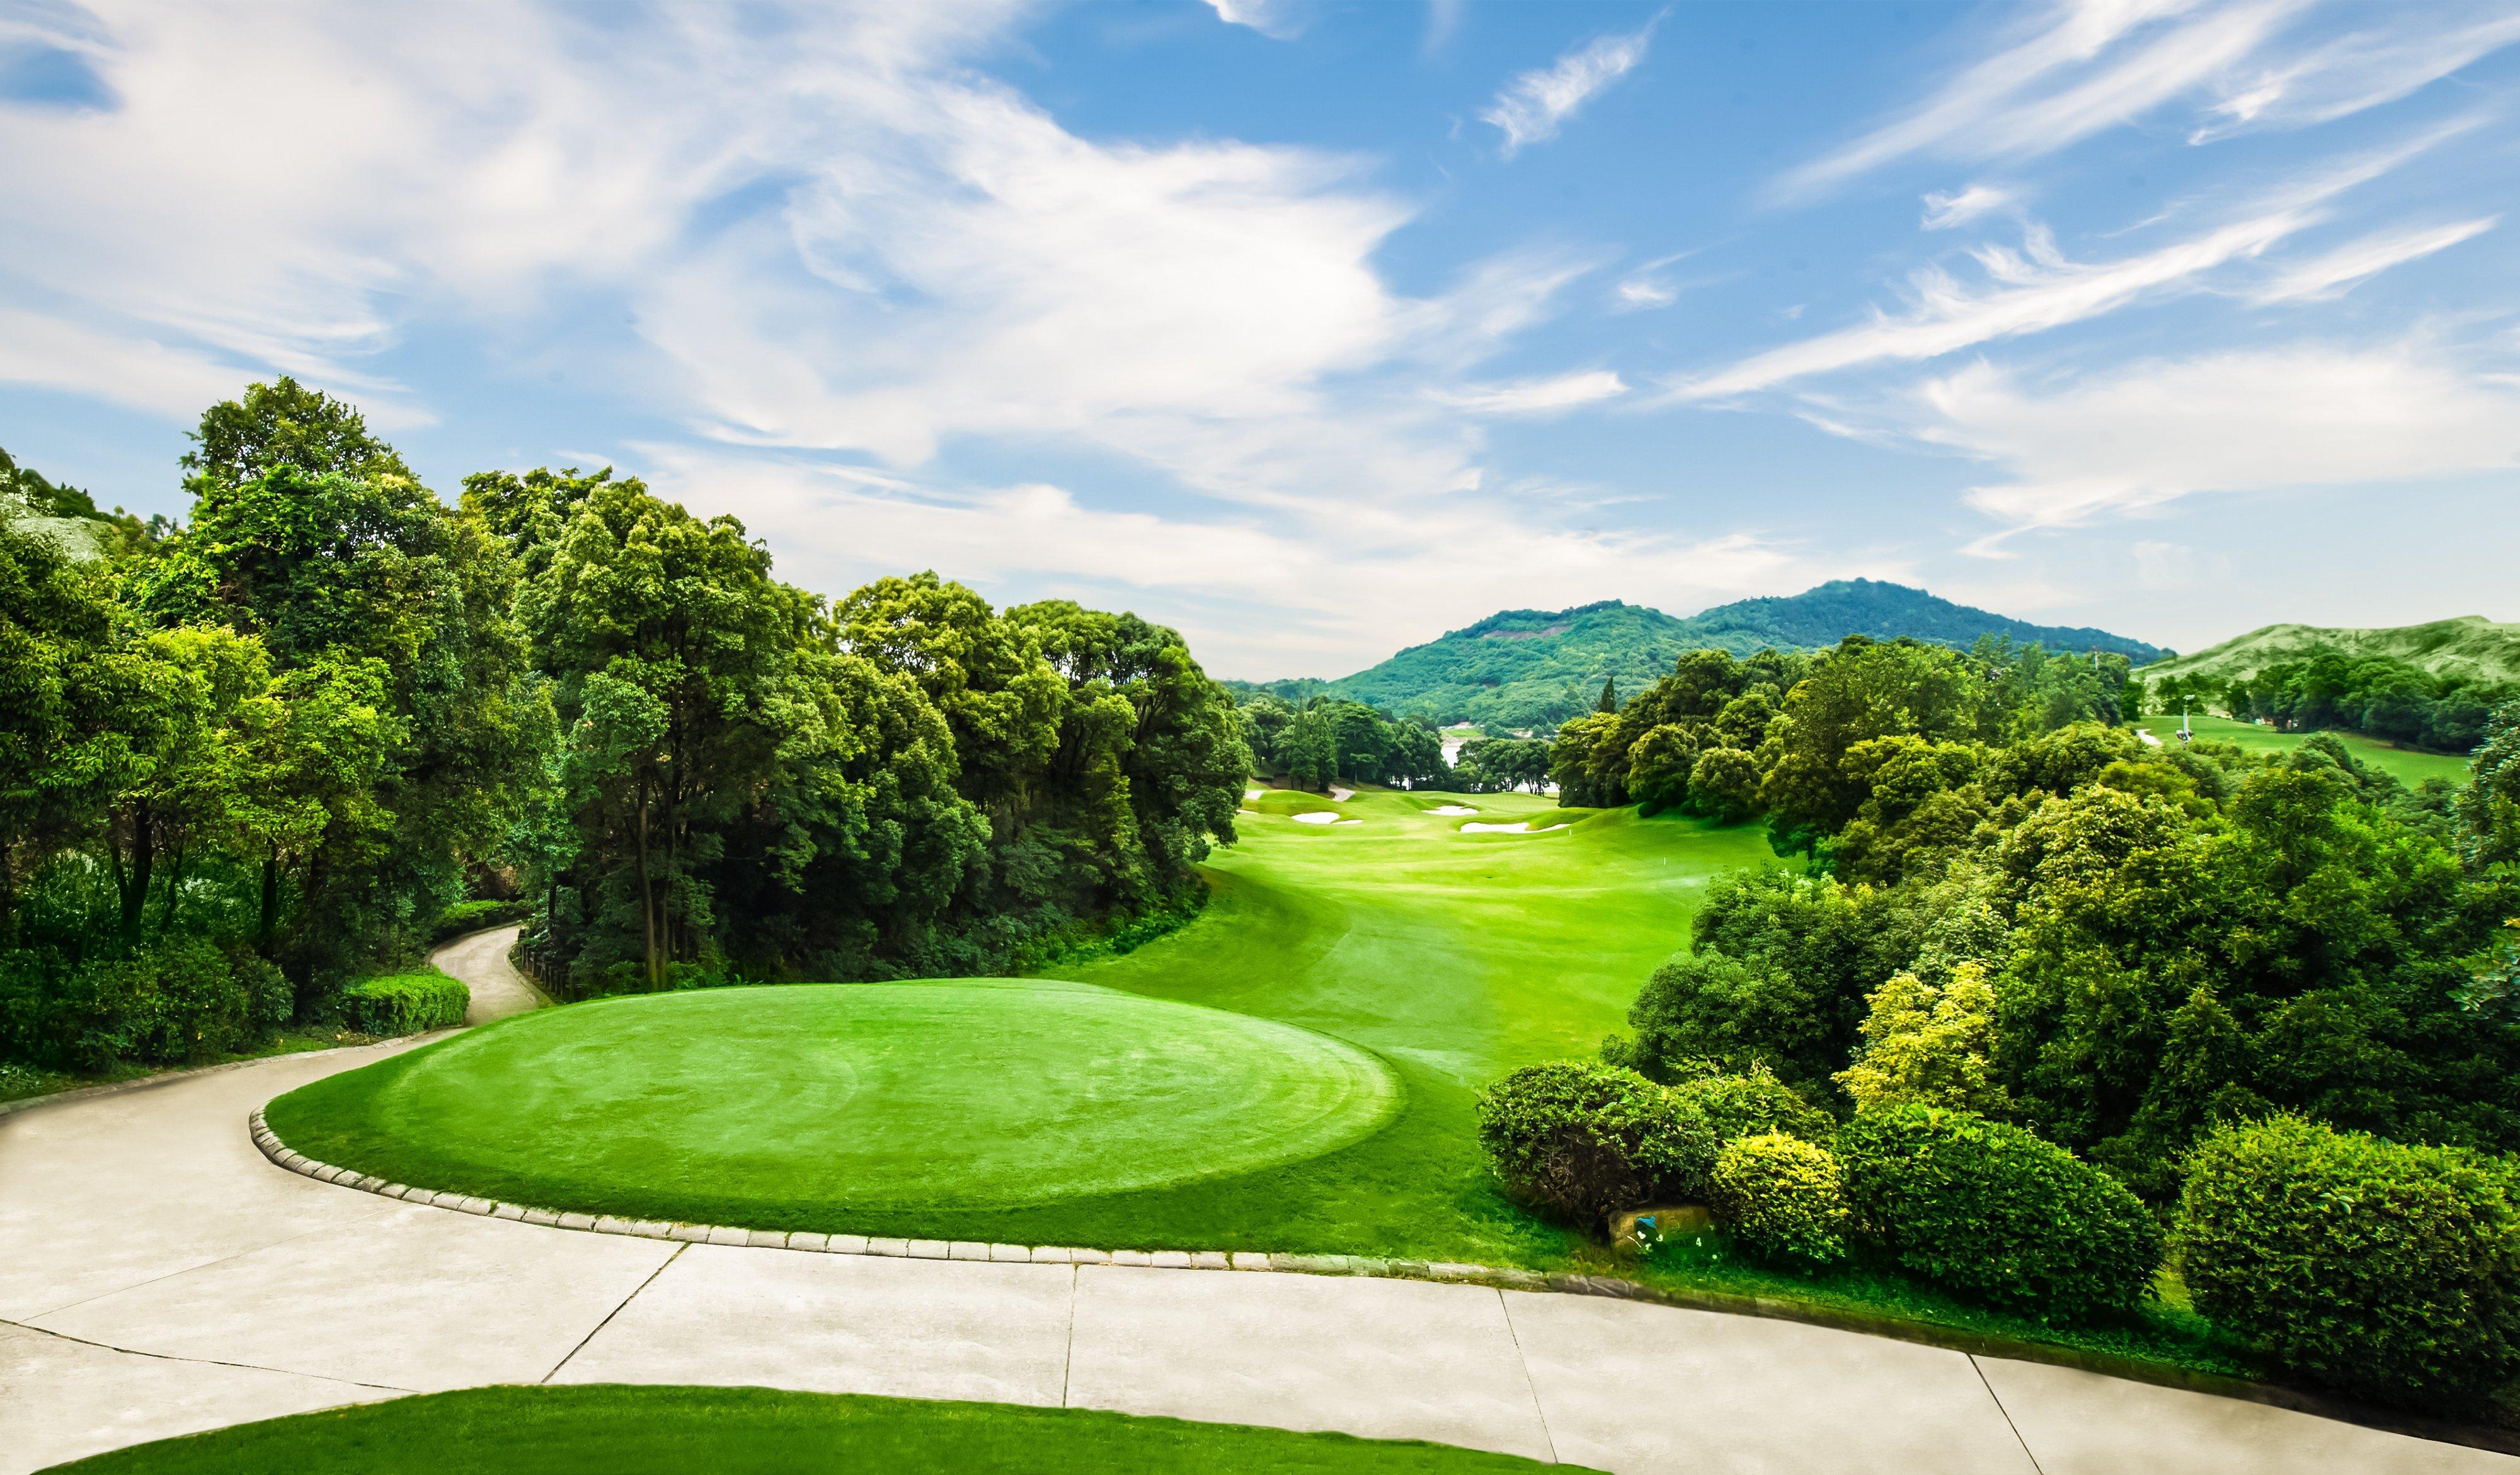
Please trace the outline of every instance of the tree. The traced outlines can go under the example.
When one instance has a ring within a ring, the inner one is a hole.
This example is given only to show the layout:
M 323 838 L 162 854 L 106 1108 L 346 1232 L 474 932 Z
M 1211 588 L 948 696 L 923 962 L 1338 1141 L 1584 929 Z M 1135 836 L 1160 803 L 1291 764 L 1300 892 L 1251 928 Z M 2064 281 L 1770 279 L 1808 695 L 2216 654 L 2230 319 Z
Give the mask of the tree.
M 1620 705 L 1616 691 L 1614 678 L 1605 678 L 1596 705 L 1596 712 L 1614 714 L 1619 711 Z
M 1859 1110 L 1907 1102 L 2002 1116 L 2009 1104 L 1993 1068 L 1995 996 L 1980 963 L 1961 963 L 1948 984 L 1938 989 L 1910 971 L 1898 974 L 1871 995 L 1869 1014 L 1861 1028 L 1866 1047 L 1853 1064 L 1833 1078 Z
M 2484 730 L 2483 740 L 2471 763 L 2469 782 L 2455 800 L 2453 810 L 2462 855 L 2471 866 L 2480 868 L 2520 864 L 2520 701 L 2510 701 L 2496 709 Z

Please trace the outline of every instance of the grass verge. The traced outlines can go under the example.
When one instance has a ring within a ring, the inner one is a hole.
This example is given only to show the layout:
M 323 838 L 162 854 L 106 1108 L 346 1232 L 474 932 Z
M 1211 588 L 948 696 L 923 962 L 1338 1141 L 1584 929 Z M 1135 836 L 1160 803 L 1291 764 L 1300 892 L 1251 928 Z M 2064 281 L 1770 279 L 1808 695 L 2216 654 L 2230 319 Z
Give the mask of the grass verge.
M 345 1475 L 783 1475 L 792 1471 L 1132 1472 L 1136 1475 L 1229 1471 L 1275 1475 L 1503 1475 L 1545 1468 L 1527 1459 L 1447 1446 L 1135 1416 L 1102 1411 L 729 1388 L 590 1386 L 498 1387 L 409 1398 L 260 1422 L 126 1449 L 55 1468 L 88 1475 L 292 1475 L 311 1469 Z

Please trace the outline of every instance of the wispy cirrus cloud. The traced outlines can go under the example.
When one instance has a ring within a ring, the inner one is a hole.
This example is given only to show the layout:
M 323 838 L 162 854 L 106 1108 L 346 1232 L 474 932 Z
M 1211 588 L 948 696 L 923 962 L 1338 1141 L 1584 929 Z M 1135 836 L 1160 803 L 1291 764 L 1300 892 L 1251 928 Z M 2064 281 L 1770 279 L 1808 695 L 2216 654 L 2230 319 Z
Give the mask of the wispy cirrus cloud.
M 1438 402 L 1482 415 L 1530 415 L 1561 412 L 1623 396 L 1630 387 L 1612 371 L 1587 371 L 1556 376 L 1476 385 L 1461 389 L 1432 391 Z
M 2300 22 L 2319 7 L 2315 0 L 2061 0 L 2002 33 L 1984 56 L 1949 76 L 1915 104 L 1846 143 L 1778 176 L 1769 191 L 1773 201 L 1804 201 L 1893 161 L 1918 156 L 1969 159 L 2033 158 L 2180 105 L 2196 110 L 2191 142 L 2204 143 L 2244 130 L 2302 127 L 2390 103 L 2520 39 L 2520 17 L 2504 6 L 2452 3 L 2384 7 L 2364 28 L 2343 35 L 2321 34 Z
M 1605 35 L 1562 56 L 1550 67 L 1527 71 L 1513 78 L 1478 116 L 1503 132 L 1502 154 L 1508 159 L 1527 145 L 1554 137 L 1562 124 L 1592 99 L 1638 66 L 1644 58 L 1660 17 L 1632 32 Z
M 2130 363 L 2051 389 L 2033 386 L 2005 370 L 1982 362 L 1925 384 L 1918 392 L 1917 437 L 2002 467 L 2011 475 L 1968 490 L 1966 502 L 2003 524 L 1967 551 L 1995 556 L 2023 531 L 2064 527 L 2141 511 L 2193 495 L 2369 483 L 2404 485 L 2511 465 L 2513 425 L 2520 422 L 2520 388 L 2434 343 L 2413 339 L 2362 349 L 2320 343 Z
M 1221 21 L 1252 29 L 1273 39 L 1290 40 L 1301 33 L 1303 24 L 1297 10 L 1297 0 L 1205 0 Z
M 1924 212 L 1920 221 L 1921 228 L 1935 231 L 1953 229 L 2012 205 L 2017 198 L 2012 190 L 1985 184 L 1973 184 L 1961 190 L 1948 193 L 1929 193 L 1923 197 Z
M 1921 362 L 1990 342 L 2061 328 L 2182 291 L 2203 290 L 2212 274 L 2234 262 L 2253 260 L 2280 243 L 2327 218 L 2329 201 L 2475 126 L 2473 116 L 2451 120 L 2397 143 L 2314 166 L 2257 197 L 2236 219 L 2153 249 L 2104 262 L 2085 263 L 2066 259 L 2044 225 L 2027 222 L 2020 249 L 1986 244 L 1968 251 L 1984 272 L 1983 284 L 1965 284 L 1938 264 L 1922 267 L 1908 279 L 1906 312 L 1875 311 L 1868 321 L 1761 352 L 1702 376 L 1670 380 L 1672 400 L 1717 400 L 1870 364 Z
M 2299 207 L 2272 210 L 2144 253 L 2105 263 L 2078 264 L 2058 255 L 2042 231 L 2032 231 L 2023 252 L 1988 246 L 1975 253 L 1988 274 L 1988 286 L 1967 287 L 1939 267 L 1924 268 L 1909 280 L 1910 309 L 1759 353 L 1725 368 L 1673 384 L 1674 398 L 1710 401 L 1774 387 L 1793 380 L 1875 363 L 1923 361 L 1988 342 L 2050 330 L 2117 310 L 2139 300 L 2189 286 L 2204 274 L 2235 260 L 2253 257 L 2318 219 L 2314 211 Z
M 2303 261 L 2282 266 L 2273 278 L 2250 295 L 2260 303 L 2314 300 L 2337 295 L 2390 268 L 2433 254 L 2484 234 L 2498 225 L 2499 216 L 2486 216 L 2470 220 L 2379 232 L 2368 235 Z

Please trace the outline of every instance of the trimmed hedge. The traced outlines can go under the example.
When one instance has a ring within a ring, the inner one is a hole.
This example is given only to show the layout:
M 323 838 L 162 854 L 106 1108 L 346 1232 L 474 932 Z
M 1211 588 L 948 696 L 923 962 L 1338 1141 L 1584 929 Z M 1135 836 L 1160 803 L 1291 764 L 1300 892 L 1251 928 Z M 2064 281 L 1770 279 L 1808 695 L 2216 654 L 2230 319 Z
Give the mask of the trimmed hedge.
M 1968 1299 L 2051 1319 L 2074 1320 L 2128 1311 L 2148 1292 L 2163 1258 L 2163 1232 L 2134 1193 L 2116 1180 L 2027 1131 L 1970 1113 L 1904 1103 L 1862 1111 L 1838 1133 L 1837 1153 L 1849 1204 L 1859 1227 L 1907 1271 Z
M 1703 1110 L 1721 1142 L 1728 1141 L 1776 1132 L 1813 1143 L 1827 1143 L 1835 1131 L 1836 1120 L 1808 1101 L 1756 1061 L 1747 1074 L 1712 1074 L 1677 1083 L 1672 1090 Z
M 2225 1128 L 2203 1140 L 2190 1159 L 2174 1235 L 2184 1277 L 2198 1309 L 2306 1379 L 2390 1399 L 2447 1403 L 2493 1391 L 2520 1373 L 2520 1217 L 2512 1205 L 2513 1168 L 2458 1149 L 2403 1145 L 2288 1117 Z
M 428 972 L 373 977 L 355 982 L 344 989 L 338 999 L 344 1022 L 355 1031 L 376 1036 L 398 1036 L 462 1024 L 469 1006 L 469 989 L 460 981 L 433 970 Z
M 1479 1099 L 1479 1135 L 1499 1178 L 1514 1198 L 1593 1229 L 1612 1213 L 1662 1198 L 1701 1198 L 1718 1150 L 1716 1135 L 1699 1107 L 1631 1070 L 1587 1062 L 1559 1061 L 1525 1067 L 1495 1083 Z
M 527 899 L 472 900 L 456 903 L 445 909 L 432 929 L 431 944 L 443 943 L 465 934 L 490 927 L 524 921 L 535 913 L 535 903 Z
M 1718 1220 L 1734 1238 L 1759 1258 L 1790 1268 L 1822 1267 L 1843 1258 L 1847 1250 L 1842 1234 L 1848 1216 L 1838 1164 L 1828 1151 L 1811 1142 L 1778 1132 L 1742 1137 L 1724 1147 L 1711 1176 L 1710 1198 Z

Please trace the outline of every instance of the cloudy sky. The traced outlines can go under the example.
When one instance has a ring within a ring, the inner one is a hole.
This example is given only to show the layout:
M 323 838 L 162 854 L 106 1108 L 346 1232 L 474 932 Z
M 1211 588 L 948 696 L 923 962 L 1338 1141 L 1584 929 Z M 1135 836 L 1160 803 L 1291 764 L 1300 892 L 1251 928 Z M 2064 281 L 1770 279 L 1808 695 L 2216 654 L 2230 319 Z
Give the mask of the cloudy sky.
M 2465 613 L 2520 617 L 2520 5 L 2103 0 L 2038 6 L 1194 0 L 823 6 L 0 3 L 0 447 L 135 511 L 180 513 L 174 460 L 202 405 L 282 371 L 357 400 L 441 492 L 481 468 L 613 464 L 703 513 L 739 514 L 798 583 L 836 593 L 873 574 L 933 566 L 1005 602 L 1060 594 L 1176 623 L 1223 675 L 1339 674 L 1498 609 L 1620 598 L 1676 611 L 1858 574 L 1899 579 L 2029 618 L 2093 624 L 2188 649 L 2275 619 L 2385 624 Z

